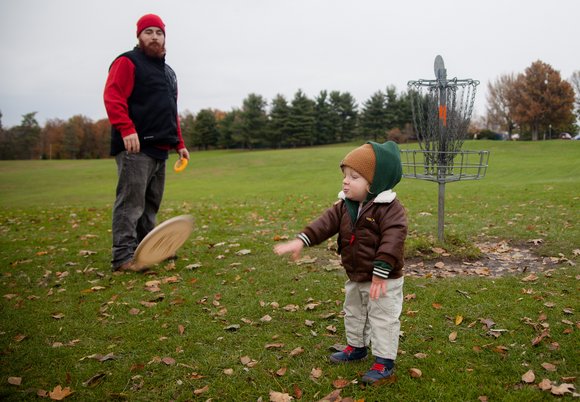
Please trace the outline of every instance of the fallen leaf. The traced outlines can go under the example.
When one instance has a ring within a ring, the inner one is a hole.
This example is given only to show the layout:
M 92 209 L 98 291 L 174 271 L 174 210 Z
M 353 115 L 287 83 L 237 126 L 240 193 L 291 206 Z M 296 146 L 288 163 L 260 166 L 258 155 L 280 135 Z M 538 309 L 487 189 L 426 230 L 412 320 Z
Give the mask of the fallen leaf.
M 270 391 L 269 395 L 270 399 L 270 402 L 289 402 L 293 399 L 289 394 L 275 391 Z
M 549 337 L 549 329 L 545 330 L 539 335 L 535 337 L 532 341 L 532 346 L 536 346 L 541 343 L 541 342 L 545 337 Z
M 536 274 L 532 273 L 524 278 L 522 278 L 522 281 L 525 282 L 530 282 L 535 281 L 539 278 L 538 277 Z
M 523 382 L 530 384 L 530 383 L 534 383 L 535 379 L 535 375 L 533 371 L 534 370 L 528 370 L 527 372 L 523 374 L 521 378 Z
M 265 345 L 265 349 L 275 349 L 282 348 L 284 347 L 284 343 L 270 343 L 272 344 L 267 344 Z
M 81 358 L 80 361 L 84 360 L 85 359 L 93 359 L 102 362 L 109 360 L 113 360 L 117 358 L 114 354 L 112 352 L 106 355 L 98 354 L 94 354 Z
M 161 360 L 164 364 L 169 365 L 174 365 L 176 362 L 177 361 L 173 358 L 169 357 L 165 357 Z
M 567 383 L 563 383 L 558 386 L 552 386 L 551 391 L 552 395 L 563 395 L 567 393 L 572 393 L 575 389 L 574 385 L 572 384 Z
M 339 378 L 335 380 L 332 382 L 334 388 L 339 389 L 343 388 L 350 384 L 350 381 L 342 378 Z
M 283 367 L 281 368 L 276 371 L 276 375 L 280 377 L 285 375 L 285 374 L 287 370 L 287 368 L 285 367 Z
M 317 402 L 338 402 L 342 401 L 342 398 L 340 397 L 341 389 L 336 389 L 338 390 L 335 390 Z
M 407 301 L 411 300 L 416 299 L 416 294 L 414 293 L 412 294 L 408 294 L 404 297 L 405 301 Z
M 302 354 L 304 351 L 305 350 L 301 347 L 297 347 L 291 351 L 289 355 L 292 357 Z
M 207 385 L 199 389 L 196 389 L 193 391 L 194 395 L 199 395 L 204 393 L 208 391 L 209 389 L 209 385 Z
M 463 322 L 463 316 L 459 315 L 458 314 L 455 318 L 455 324 L 456 326 L 459 325 Z
M 49 397 L 53 400 L 62 400 L 69 396 L 74 392 L 72 391 L 71 391 L 69 387 L 62 388 L 61 385 L 57 385 L 53 390 L 54 391 L 49 391 Z
M 414 357 L 419 359 L 423 359 L 427 358 L 427 355 L 424 353 L 416 353 L 414 356 Z
M 262 322 L 268 322 L 272 321 L 272 317 L 268 315 L 263 316 L 260 320 Z
M 448 335 L 450 336 L 448 337 L 449 341 L 454 342 L 456 341 L 457 337 L 457 333 L 458 332 L 454 331 Z
M 550 363 L 544 362 L 546 363 L 542 363 L 541 365 L 546 371 L 555 372 L 557 368 L 556 366 Z
M 8 383 L 12 385 L 18 386 L 21 385 L 22 379 L 21 377 L 8 377 Z
M 550 390 L 552 388 L 552 384 L 550 380 L 548 379 L 543 379 L 538 385 L 539 389 L 543 390 L 544 391 Z
M 93 387 L 97 385 L 102 382 L 102 380 L 106 377 L 106 373 L 96 373 L 98 374 L 94 375 L 90 378 L 82 383 L 84 387 Z
M 299 385 L 293 384 L 293 392 L 296 399 L 301 399 L 303 395 L 303 391 L 297 386 Z
M 317 379 L 323 376 L 323 372 L 321 368 L 313 368 L 310 373 L 310 378 L 313 379 Z
M 422 372 L 420 369 L 416 368 L 411 368 L 410 370 L 409 368 L 409 373 L 412 378 L 419 378 L 422 376 Z
M 224 374 L 230 376 L 228 375 L 233 375 L 234 371 L 232 368 L 227 368 L 223 370 L 223 372 Z
M 432 307 L 436 309 L 441 309 L 442 307 L 442 305 L 438 303 L 434 303 L 433 302 Z
M 444 262 L 440 262 L 442 261 L 438 262 L 434 264 L 435 268 L 442 269 L 446 266 L 445 265 Z

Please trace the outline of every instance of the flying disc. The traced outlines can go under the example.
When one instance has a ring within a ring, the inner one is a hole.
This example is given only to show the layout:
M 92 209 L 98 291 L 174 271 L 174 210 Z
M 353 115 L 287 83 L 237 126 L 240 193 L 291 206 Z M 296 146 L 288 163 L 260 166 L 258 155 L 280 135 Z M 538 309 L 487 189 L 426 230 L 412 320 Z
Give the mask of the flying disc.
M 158 263 L 170 257 L 175 256 L 177 250 L 183 245 L 190 235 L 193 229 L 194 221 L 192 215 L 183 215 L 168 219 L 159 225 L 148 234 L 140 243 L 134 253 L 134 260 L 138 266 L 150 266 Z
M 182 171 L 187 167 L 188 163 L 188 159 L 184 158 L 179 158 L 174 165 L 174 171 L 178 173 Z

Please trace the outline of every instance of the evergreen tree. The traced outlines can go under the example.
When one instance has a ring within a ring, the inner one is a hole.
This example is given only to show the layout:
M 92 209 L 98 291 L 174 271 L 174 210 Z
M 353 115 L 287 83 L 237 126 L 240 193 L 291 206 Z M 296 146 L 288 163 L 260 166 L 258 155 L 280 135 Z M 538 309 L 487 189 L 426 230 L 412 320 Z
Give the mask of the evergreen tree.
M 234 138 L 241 138 L 241 134 L 239 134 L 240 128 L 240 113 L 239 109 L 233 109 L 233 110 L 225 114 L 218 122 L 217 128 L 219 133 L 218 146 L 225 149 L 236 148 L 243 146 L 241 143 L 237 143 Z
M 289 122 L 291 110 L 284 96 L 279 93 L 272 101 L 272 106 L 270 112 L 269 119 L 268 140 L 269 138 L 270 147 L 278 149 L 289 135 Z
M 323 144 L 329 144 L 334 142 L 334 132 L 332 114 L 331 106 L 329 102 L 327 91 L 321 91 L 319 95 L 315 100 L 315 135 L 314 144 L 318 145 Z
M 292 101 L 288 127 L 289 129 L 289 134 L 284 142 L 286 145 L 294 147 L 299 146 L 312 145 L 314 141 L 315 115 L 314 117 L 314 102 L 305 95 L 302 90 L 298 90 L 295 95 Z
M 371 138 L 376 142 L 385 137 L 387 129 L 386 125 L 387 115 L 387 99 L 385 94 L 381 91 L 377 91 L 363 104 L 363 108 L 359 120 L 361 132 L 365 138 Z
M 243 106 L 240 115 L 241 138 L 234 138 L 242 143 L 243 148 L 247 148 L 251 149 L 258 146 L 258 147 L 266 142 L 267 132 L 267 125 L 266 102 L 262 96 L 254 94 L 250 94 L 243 102 Z
M 338 91 L 332 91 L 330 94 L 330 101 L 331 109 L 334 115 L 332 119 L 335 127 L 335 140 L 339 142 L 344 142 L 352 140 L 356 136 L 357 118 L 357 109 L 356 102 L 350 93 L 347 92 L 342 94 Z
M 206 150 L 210 147 L 215 147 L 218 142 L 219 133 L 215 113 L 209 109 L 203 109 L 197 114 L 194 125 L 194 131 L 197 142 L 196 146 L 200 149 Z

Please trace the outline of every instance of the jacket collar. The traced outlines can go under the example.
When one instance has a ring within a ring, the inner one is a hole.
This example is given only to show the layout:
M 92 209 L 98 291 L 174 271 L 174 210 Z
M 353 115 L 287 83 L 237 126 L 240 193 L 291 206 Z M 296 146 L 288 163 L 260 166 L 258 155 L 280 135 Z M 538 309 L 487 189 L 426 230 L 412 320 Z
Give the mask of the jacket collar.
M 390 203 L 395 200 L 396 196 L 396 192 L 395 192 L 391 190 L 387 190 L 378 194 L 372 201 L 375 203 Z M 339 191 L 338 198 L 345 200 L 346 199 L 345 195 L 343 191 Z

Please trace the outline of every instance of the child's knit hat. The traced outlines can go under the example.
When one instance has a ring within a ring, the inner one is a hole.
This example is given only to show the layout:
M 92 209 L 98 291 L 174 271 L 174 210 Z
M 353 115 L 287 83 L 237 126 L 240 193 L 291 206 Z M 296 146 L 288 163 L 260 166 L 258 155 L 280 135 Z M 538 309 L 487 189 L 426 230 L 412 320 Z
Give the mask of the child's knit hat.
M 359 147 L 348 153 L 341 163 L 341 169 L 347 166 L 355 170 L 363 176 L 371 185 L 370 190 L 370 194 L 375 196 L 381 192 L 392 189 L 402 179 L 402 168 L 400 156 L 400 151 L 397 144 L 392 141 L 388 141 L 381 144 L 374 142 L 369 142 Z
M 372 184 L 375 172 L 376 160 L 375 153 L 372 146 L 367 143 L 349 152 L 341 162 L 340 166 L 342 170 L 346 166 L 347 166 L 353 169 L 363 176 L 370 184 Z

